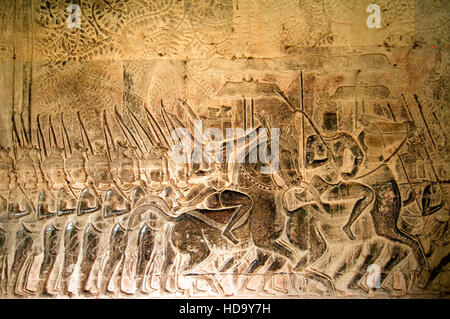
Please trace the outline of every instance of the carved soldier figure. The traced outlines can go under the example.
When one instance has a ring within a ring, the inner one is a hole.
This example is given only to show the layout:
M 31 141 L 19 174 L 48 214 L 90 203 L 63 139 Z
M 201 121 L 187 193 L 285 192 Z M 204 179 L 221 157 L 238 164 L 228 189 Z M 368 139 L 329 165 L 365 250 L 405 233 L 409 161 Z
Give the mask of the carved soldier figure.
M 110 163 L 105 150 L 101 144 L 97 144 L 97 149 L 96 154 L 89 159 L 87 163 L 87 170 L 88 176 L 92 177 L 93 181 L 89 190 L 86 189 L 81 193 L 79 207 L 80 213 L 89 213 L 87 224 L 84 232 L 83 245 L 83 256 L 80 269 L 81 275 L 80 286 L 81 290 L 95 294 L 98 292 L 98 281 L 102 269 L 102 265 L 108 246 L 108 225 L 104 218 L 102 206 L 103 204 L 103 198 L 113 182 L 110 170 Z M 91 197 L 91 192 L 94 192 L 99 199 L 93 201 Z
M 10 287 L 15 294 L 23 296 L 34 293 L 33 285 L 32 281 L 38 278 L 31 278 L 30 274 L 36 257 L 42 253 L 42 247 L 41 236 L 42 224 L 38 219 L 37 206 L 39 194 L 37 183 L 38 182 L 36 169 L 30 155 L 31 150 L 27 149 L 22 149 L 22 156 L 17 162 L 16 170 L 17 168 L 18 185 L 9 192 L 8 203 L 8 215 L 10 219 L 10 224 L 13 229 L 18 229 L 16 236 L 14 261 L 12 266 L 11 275 Z
M 416 199 L 415 191 L 408 189 L 410 193 L 407 200 L 403 202 L 403 211 L 399 223 L 399 228 L 410 234 L 417 236 L 421 243 L 426 257 L 430 257 L 434 251 L 435 247 L 439 246 L 439 241 L 434 239 L 433 237 L 445 237 L 446 234 L 444 229 L 448 220 L 448 213 L 440 212 L 447 203 L 446 198 L 442 198 L 436 186 L 431 183 L 427 183 L 424 187 L 422 187 L 420 199 Z
M 78 265 L 78 261 L 82 240 L 82 234 L 86 225 L 88 214 L 101 210 L 101 198 L 99 198 L 93 188 L 89 184 L 85 170 L 85 158 L 80 147 L 77 145 L 75 150 L 71 156 L 65 160 L 64 165 L 65 170 L 69 184 L 68 188 L 69 192 L 64 191 L 64 196 L 59 196 L 60 203 L 59 207 L 63 208 L 66 212 L 71 211 L 76 213 L 67 224 L 64 233 L 64 257 L 62 277 L 64 293 L 73 293 L 77 290 L 74 286 L 76 286 L 75 278 L 71 278 L 72 274 L 76 274 L 75 269 Z M 71 281 L 74 285 L 69 285 Z M 75 199 L 75 205 L 72 204 Z
M 361 146 L 367 155 L 362 168 L 362 173 L 358 177 L 361 181 L 370 186 L 374 193 L 374 203 L 370 211 L 375 232 L 379 236 L 383 237 L 395 243 L 400 243 L 405 244 L 411 248 L 411 251 L 422 270 L 426 269 L 427 263 L 419 243 L 416 239 L 398 229 L 398 224 L 401 208 L 408 200 L 403 203 L 398 185 L 390 168 L 388 162 L 392 156 L 396 154 L 407 138 L 413 136 L 415 132 L 415 128 L 413 122 L 370 122 L 362 118 L 363 127 L 358 137 Z M 392 256 L 385 267 L 380 279 L 382 283 L 391 269 L 401 262 L 401 254 L 397 254 L 396 256 Z M 420 275 L 420 280 L 424 280 L 426 273 L 424 270 Z M 374 263 L 376 256 L 372 256 L 367 262 Z M 401 251 L 405 248 L 401 246 L 398 246 Z M 356 218 L 359 214 L 355 213 Z
M 166 228 L 170 226 L 149 213 L 144 213 L 140 215 L 139 221 L 134 222 L 135 225 L 129 225 L 129 232 L 128 250 L 132 252 L 137 251 L 136 275 L 137 283 L 137 289 L 143 293 L 149 293 L 147 287 L 150 281 L 149 289 L 151 287 L 151 275 L 155 269 L 155 257 L 158 252 L 156 248 L 161 248 L 164 254 L 164 245 L 163 241 Z M 162 147 L 155 147 L 148 156 L 140 161 L 140 167 L 142 174 L 145 179 L 146 191 L 149 195 L 157 196 L 165 200 L 170 208 L 173 204 L 169 198 L 171 190 L 168 184 L 166 149 Z
M 62 255 L 61 247 L 63 248 L 61 241 L 62 237 L 61 234 L 67 223 L 67 215 L 75 213 L 76 200 L 67 185 L 64 169 L 64 162 L 61 154 L 62 150 L 54 148 L 50 156 L 43 161 L 42 166 L 45 179 L 47 182 L 47 187 L 40 192 L 38 203 L 38 218 L 41 220 L 51 220 L 45 227 L 44 232 L 44 257 L 41 265 L 40 274 L 40 290 L 45 294 L 51 295 L 57 293 L 51 290 L 49 279 L 55 265 L 58 255 Z
M 348 222 L 344 225 L 343 230 L 350 239 L 357 239 L 351 230 L 351 226 L 373 200 L 373 193 L 371 189 L 364 184 L 352 181 L 360 169 L 364 158 L 364 155 L 358 143 L 349 133 L 343 132 L 338 132 L 336 113 L 330 112 L 323 113 L 322 126 L 323 131 L 320 137 L 316 134 L 309 136 L 306 141 L 305 158 L 305 168 L 312 169 L 320 168 L 315 176 L 311 179 L 312 184 L 322 196 L 323 201 L 337 201 L 351 199 L 358 199 L 353 206 Z
M 9 192 L 14 178 L 13 175 L 13 160 L 9 155 L 9 149 L 6 149 L 0 146 L 0 295 L 7 294 L 7 288 L 9 267 L 8 258 L 14 249 L 13 245 L 14 233 L 8 219 L 8 202 Z
M 128 240 L 128 214 L 131 210 L 134 204 L 144 195 L 144 191 L 141 186 L 139 176 L 138 164 L 132 153 L 132 150 L 124 143 L 119 142 L 117 146 L 118 148 L 118 153 L 112 164 L 112 175 L 115 182 L 113 187 L 106 191 L 103 209 L 104 217 L 109 225 L 113 225 L 109 245 L 109 259 L 104 270 L 104 275 L 102 289 L 105 292 L 111 291 L 115 288 L 108 289 L 115 270 L 119 266 L 118 277 L 121 279 L 125 261 L 125 252 Z M 122 284 L 116 284 L 116 288 L 119 288 Z

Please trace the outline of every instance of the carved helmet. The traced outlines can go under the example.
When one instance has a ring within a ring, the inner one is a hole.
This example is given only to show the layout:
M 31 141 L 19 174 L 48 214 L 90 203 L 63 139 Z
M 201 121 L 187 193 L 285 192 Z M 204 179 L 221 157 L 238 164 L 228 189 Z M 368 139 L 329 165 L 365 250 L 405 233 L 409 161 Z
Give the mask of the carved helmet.
M 38 181 L 38 174 L 37 167 L 38 163 L 37 163 L 31 158 L 32 154 L 30 154 L 32 150 L 33 149 L 27 148 L 21 148 L 20 151 L 21 156 L 16 162 L 15 168 L 17 173 L 16 172 L 18 182 L 21 183 L 29 183 L 36 184 Z M 31 183 L 29 177 L 25 177 L 22 173 L 27 171 L 29 171 L 33 172 L 35 181 L 34 179 Z
M 96 147 L 94 156 L 91 157 L 87 162 L 87 173 L 95 179 L 96 173 L 100 166 L 108 170 L 110 170 L 110 162 L 106 152 L 105 146 L 104 145 L 100 143 L 96 143 Z M 110 177 L 105 176 L 101 177 L 108 179 L 105 181 L 110 182 Z
M 84 178 L 86 178 L 86 174 L 85 169 L 86 160 L 84 156 L 86 149 L 83 148 L 77 143 L 73 152 L 65 161 L 64 164 L 64 168 L 69 179 L 75 178 L 72 175 L 74 169 L 79 171 L 76 174 L 80 174 L 80 170 L 83 172 Z
M 64 175 L 64 162 L 62 154 L 63 150 L 62 148 L 53 148 L 51 153 L 42 163 L 42 170 L 45 178 L 49 181 L 51 180 L 51 176 L 52 170 L 60 170 L 61 172 L 62 173 L 59 173 Z
M 138 163 L 136 158 L 134 154 L 134 149 L 136 149 L 127 143 L 128 142 L 119 141 L 117 143 L 117 153 L 112 162 L 111 167 L 113 174 L 116 178 L 120 178 L 120 172 L 125 165 L 128 165 L 132 167 L 135 180 L 138 176 Z
M 35 170 L 36 168 L 33 160 L 32 160 L 30 155 L 31 149 L 27 148 L 22 148 L 20 149 L 21 153 L 21 157 L 17 160 L 16 167 L 17 170 L 20 171 L 24 169 L 31 169 Z
M 63 169 L 64 167 L 64 162 L 62 154 L 63 150 L 62 148 L 53 148 L 51 153 L 42 163 L 42 168 L 45 174 L 48 171 L 53 168 Z
M 75 145 L 75 149 L 72 154 L 72 155 L 67 158 L 64 163 L 64 168 L 67 170 L 74 167 L 85 167 L 86 161 L 86 160 L 83 154 L 83 153 L 87 150 L 83 148 L 78 144 Z
M 152 168 L 159 167 L 160 173 L 165 178 L 167 178 L 167 156 L 166 158 L 167 148 L 158 145 L 152 148 L 150 152 L 141 159 L 139 164 L 141 172 L 146 178 L 148 178 L 147 174 L 149 169 Z M 146 181 L 149 182 L 151 181 Z

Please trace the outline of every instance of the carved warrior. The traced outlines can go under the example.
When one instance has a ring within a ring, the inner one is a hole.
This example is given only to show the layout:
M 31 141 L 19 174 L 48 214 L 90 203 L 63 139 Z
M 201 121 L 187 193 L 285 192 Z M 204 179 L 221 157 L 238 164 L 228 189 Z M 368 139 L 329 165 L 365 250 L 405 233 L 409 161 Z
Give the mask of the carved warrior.
M 48 158 L 45 159 L 42 164 L 45 181 L 47 187 L 40 191 L 38 202 L 38 219 L 45 223 L 43 245 L 44 243 L 44 255 L 40 271 L 41 289 L 43 293 L 49 294 L 51 289 L 48 281 L 53 270 L 57 257 L 64 251 L 59 247 L 64 247 L 61 241 L 63 231 L 67 223 L 67 215 L 75 213 L 76 201 L 74 197 L 66 198 L 69 196 L 64 169 L 64 162 L 61 149 L 54 149 Z
M 83 248 L 83 256 L 80 268 L 80 289 L 94 294 L 98 292 L 98 282 L 100 267 L 105 256 L 108 245 L 108 231 L 111 225 L 105 220 L 104 215 L 103 201 L 106 193 L 112 184 L 112 179 L 110 171 L 110 163 L 105 149 L 98 143 L 96 153 L 88 160 L 87 165 L 88 174 L 94 182 L 90 185 L 90 189 L 95 193 L 98 198 L 94 207 L 89 207 L 90 211 L 86 227 L 84 231 Z M 90 192 L 85 192 L 79 200 L 85 200 L 83 195 L 87 196 Z
M 69 293 L 73 294 L 76 290 L 75 286 L 78 278 L 75 275 L 79 273 L 79 257 L 83 241 L 83 233 L 85 229 L 89 213 L 92 213 L 100 209 L 101 200 L 89 186 L 88 176 L 85 171 L 85 167 L 86 161 L 85 156 L 86 150 L 77 145 L 74 151 L 64 162 L 64 167 L 69 185 L 68 185 L 70 192 L 67 196 L 73 195 L 76 200 L 75 210 L 70 219 L 67 223 L 64 230 L 64 255 L 63 270 L 61 276 L 62 283 L 61 287 L 64 293 Z
M 423 289 L 437 274 L 424 271 L 432 251 L 429 236 L 414 237 L 417 231 L 403 221 L 400 211 L 413 211 L 412 202 L 419 202 L 420 212 L 414 218 L 437 217 L 446 202 L 437 200 L 437 185 L 426 185 L 417 193 L 411 188 L 408 199 L 402 194 L 389 162 L 415 131 L 410 122 L 376 121 L 361 117 L 355 133 L 340 131 L 337 114 L 327 110 L 320 116 L 322 124 L 318 128 L 303 110 L 291 106 L 282 92 L 278 92 L 292 112 L 281 124 L 279 151 L 279 169 L 263 175 L 261 160 L 253 164 L 249 159 L 251 152 L 273 141 L 257 129 L 264 128 L 270 131 L 272 118 L 256 111 L 252 100 L 250 130 L 258 133 L 255 140 L 250 135 L 235 137 L 234 144 L 240 137 L 246 141 L 244 148 L 233 150 L 244 154 L 245 162 L 226 165 L 212 161 L 200 164 L 174 161 L 174 138 L 164 133 L 184 125 L 161 106 L 162 124 L 147 112 L 147 127 L 132 114 L 128 119 L 134 123 L 132 132 L 116 109 L 115 118 L 121 133 L 113 136 L 107 112 L 103 113 L 104 142 L 98 141 L 92 145 L 80 116 L 81 143 L 71 143 L 71 137 L 63 130 L 64 147 L 60 149 L 50 123 L 49 136 L 52 146 L 48 151 L 42 137 L 39 149 L 31 147 L 16 147 L 19 158 L 14 164 L 8 149 L 0 148 L 0 281 L 2 292 L 18 296 L 41 295 L 139 295 L 173 293 L 187 293 L 180 280 L 190 278 L 189 293 L 202 294 L 199 279 L 204 280 L 215 294 L 224 295 L 224 289 L 217 276 L 211 274 L 211 266 L 218 274 L 233 273 L 234 293 L 250 292 L 252 275 L 264 270 L 264 278 L 257 287 L 257 293 L 286 293 L 285 288 L 276 287 L 271 277 L 283 269 L 288 269 L 290 286 L 297 290 L 295 278 L 322 284 L 327 294 L 336 294 L 338 290 L 335 284 L 342 275 L 320 266 L 332 245 L 345 245 L 357 247 L 355 260 L 336 261 L 338 268 L 348 263 L 357 268 L 345 289 L 359 289 L 366 275 L 366 266 L 381 261 L 384 246 L 395 252 L 386 263 L 379 281 L 387 288 L 388 273 L 395 271 L 411 255 L 419 270 L 410 287 Z M 309 123 L 314 133 L 305 137 L 304 149 L 297 147 L 302 133 L 294 123 L 299 117 Z M 447 219 L 442 219 L 428 226 L 445 233 Z M 361 219 L 368 215 L 373 223 L 361 225 Z M 404 277 L 395 275 L 395 288 Z M 203 144 L 194 151 L 206 152 Z M 196 130 L 187 123 L 188 132 Z M 157 276 L 159 288 L 153 284 Z M 194 120 L 199 118 L 190 110 Z M 401 164 L 404 157 L 397 156 Z
M 37 184 L 38 180 L 37 173 L 34 161 L 30 157 L 31 149 L 21 149 L 22 154 L 16 164 L 18 185 L 12 189 L 9 195 L 8 202 L 8 215 L 10 220 L 10 224 L 17 232 L 15 236 L 15 250 L 14 259 L 10 275 L 10 286 L 11 292 L 23 296 L 36 293 L 38 277 L 34 272 L 34 275 L 31 271 L 37 258 L 42 252 L 42 236 L 43 223 L 38 217 L 38 207 L 40 191 Z
M 8 204 L 9 194 L 11 187 L 15 181 L 14 178 L 14 173 L 13 160 L 8 153 L 11 150 L 0 147 L 0 293 L 6 295 L 7 289 L 9 270 L 9 263 L 8 256 L 14 252 L 14 240 L 15 234 L 11 227 L 10 227 L 8 211 Z

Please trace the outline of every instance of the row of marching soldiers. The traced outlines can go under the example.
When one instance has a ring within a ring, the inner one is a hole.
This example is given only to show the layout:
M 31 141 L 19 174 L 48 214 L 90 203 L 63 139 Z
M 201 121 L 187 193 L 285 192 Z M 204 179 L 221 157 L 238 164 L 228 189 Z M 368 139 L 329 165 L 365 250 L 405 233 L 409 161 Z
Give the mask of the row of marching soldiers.
M 111 162 L 102 144 L 97 144 L 94 154 L 89 154 L 79 145 L 66 159 L 62 154 L 62 150 L 54 148 L 49 156 L 40 162 L 35 148 L 21 148 L 17 162 L 10 158 L 9 149 L 0 148 L 0 295 L 8 296 L 94 294 L 121 291 L 132 293 L 143 291 L 148 283 L 143 279 L 155 257 L 155 251 L 161 250 L 155 243 L 166 226 L 148 216 L 144 217 L 130 229 L 127 220 L 134 206 L 147 194 L 164 197 L 169 206 L 176 205 L 176 195 L 167 183 L 168 171 L 165 148 L 155 147 L 146 157 L 137 159 L 132 148 L 126 143 L 118 143 L 117 152 Z

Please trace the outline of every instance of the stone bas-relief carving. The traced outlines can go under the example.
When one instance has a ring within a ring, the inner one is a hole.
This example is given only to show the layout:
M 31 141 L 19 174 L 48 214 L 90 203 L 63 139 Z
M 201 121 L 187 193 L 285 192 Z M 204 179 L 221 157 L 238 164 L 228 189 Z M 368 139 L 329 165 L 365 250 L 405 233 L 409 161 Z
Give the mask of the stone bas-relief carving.
M 355 19 L 361 4 L 351 1 L 288 1 L 109 1 L 73 1 L 81 9 L 80 28 L 67 23 L 67 2 L 39 2 L 2 4 L 3 45 L 1 53 L 3 111 L 0 117 L 0 292 L 1 298 L 133 298 L 206 296 L 299 297 L 442 297 L 449 292 L 448 129 L 448 53 L 441 1 L 407 2 L 401 9 L 390 3 L 381 3 L 381 30 L 366 29 L 366 7 Z M 423 33 L 427 24 L 434 30 Z M 414 10 L 420 23 L 413 22 Z

